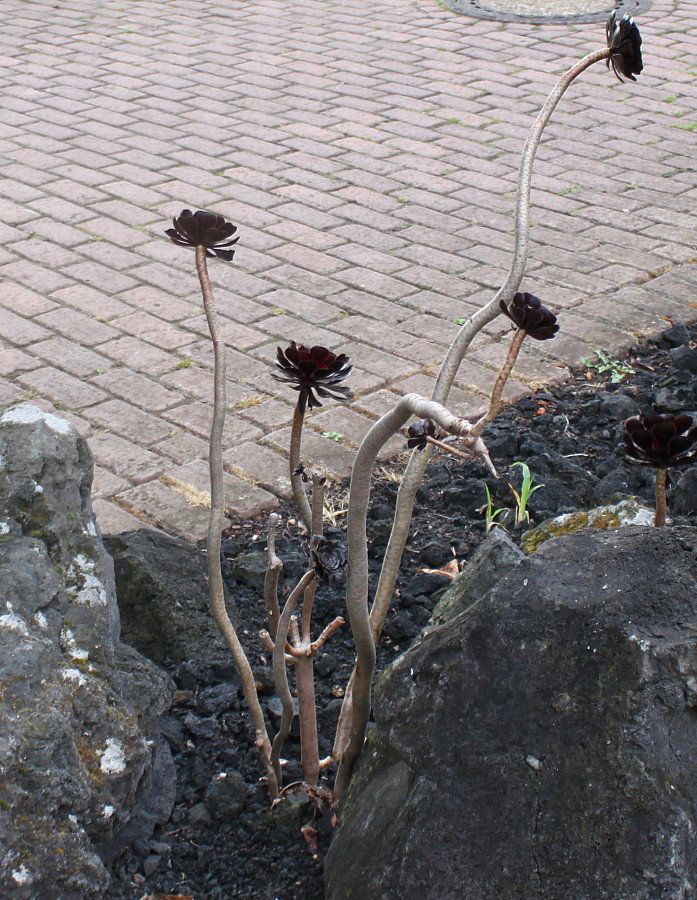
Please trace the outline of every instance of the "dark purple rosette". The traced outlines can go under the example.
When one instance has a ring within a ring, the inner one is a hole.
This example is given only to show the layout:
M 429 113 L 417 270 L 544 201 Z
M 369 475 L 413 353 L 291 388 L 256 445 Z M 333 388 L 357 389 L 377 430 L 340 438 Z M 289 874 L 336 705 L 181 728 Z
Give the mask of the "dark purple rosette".
M 289 384 L 300 393 L 298 402 L 300 409 L 322 407 L 319 397 L 336 399 L 342 402 L 350 397 L 350 390 L 341 384 L 351 373 L 353 366 L 350 358 L 344 354 L 337 355 L 323 346 L 307 347 L 303 345 L 297 346 L 294 340 L 286 350 L 277 347 L 277 360 L 276 367 L 281 373 L 272 375 L 278 381 Z
M 194 248 L 201 246 L 206 249 L 206 257 L 211 258 L 218 257 L 224 260 L 229 261 L 233 259 L 234 249 L 226 249 L 238 242 L 238 237 L 233 237 L 237 230 L 236 226 L 226 221 L 222 216 L 209 212 L 200 210 L 193 213 L 186 208 L 173 221 L 174 227 L 165 232 L 176 245 Z
M 545 340 L 553 338 L 559 330 L 556 316 L 544 306 L 539 298 L 527 292 L 520 292 L 515 294 L 511 305 L 507 306 L 504 300 L 500 300 L 500 310 L 519 328 L 526 331 L 529 336 L 537 340 Z
M 424 450 L 428 442 L 428 438 L 436 438 L 436 428 L 435 423 L 429 418 L 419 421 L 409 426 L 408 431 L 407 447 L 410 449 L 416 448 L 420 450 Z
M 634 417 L 626 421 L 623 437 L 629 455 L 641 464 L 664 468 L 697 461 L 697 427 L 693 427 L 693 419 L 690 415 L 655 414 L 644 417 Z
M 347 565 L 346 549 L 342 543 L 317 536 L 313 536 L 310 546 L 311 565 L 319 582 L 325 584 L 331 579 L 342 579 Z
M 641 49 L 642 39 L 638 28 L 631 17 L 624 15 L 619 19 L 614 11 L 607 21 L 606 27 L 607 47 L 611 51 L 606 65 L 612 69 L 619 81 L 623 82 L 627 80 L 636 81 L 636 76 L 642 72 L 643 66 Z

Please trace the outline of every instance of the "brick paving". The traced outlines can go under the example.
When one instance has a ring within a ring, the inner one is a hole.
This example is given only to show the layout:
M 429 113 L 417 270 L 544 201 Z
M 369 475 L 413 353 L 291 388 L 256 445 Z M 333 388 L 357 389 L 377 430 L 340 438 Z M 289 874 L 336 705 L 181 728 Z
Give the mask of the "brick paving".
M 183 207 L 213 209 L 239 225 L 240 239 L 234 264 L 213 261 L 211 271 L 229 351 L 230 409 L 225 452 L 230 509 L 245 516 L 272 507 L 288 492 L 284 454 L 294 395 L 269 376 L 277 342 L 324 342 L 355 357 L 352 406 L 322 409 L 310 419 L 305 447 L 315 463 L 345 473 L 357 441 L 374 419 L 405 390 L 431 391 L 439 362 L 458 325 L 502 283 L 510 260 L 517 165 L 527 130 L 552 85 L 567 65 L 604 42 L 604 25 L 501 23 L 455 15 L 432 0 L 258 0 L 254 5 L 233 0 L 5 0 L 0 37 L 0 405 L 29 399 L 70 419 L 90 441 L 96 459 L 95 505 L 103 531 L 118 531 L 148 523 L 194 537 L 206 528 L 206 434 L 210 419 L 211 360 L 192 253 L 169 244 L 162 231 Z M 675 322 L 697 319 L 697 251 L 695 247 L 696 3 L 658 1 L 640 18 L 646 67 L 637 84 L 621 84 L 599 63 L 573 85 L 548 126 L 535 169 L 530 257 L 524 285 L 561 314 L 562 334 L 552 342 L 526 347 L 507 395 L 513 400 L 540 383 L 557 383 L 597 347 L 619 352 Z M 451 405 L 464 416 L 482 409 L 508 328 L 500 318 L 485 329 L 459 374 Z

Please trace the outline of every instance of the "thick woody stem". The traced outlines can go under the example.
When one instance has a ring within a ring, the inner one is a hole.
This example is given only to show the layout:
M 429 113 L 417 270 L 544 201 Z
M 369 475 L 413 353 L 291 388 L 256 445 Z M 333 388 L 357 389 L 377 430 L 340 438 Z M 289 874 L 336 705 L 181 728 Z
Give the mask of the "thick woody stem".
M 305 490 L 302 474 L 295 474 L 300 462 L 300 453 L 303 423 L 304 423 L 305 407 L 302 396 L 300 396 L 296 405 L 293 417 L 289 453 L 290 480 L 295 504 L 307 534 L 311 534 L 312 520 L 312 511 Z
M 278 784 L 281 784 L 280 756 L 283 744 L 291 730 L 294 713 L 294 704 L 287 677 L 285 646 L 291 622 L 291 617 L 300 597 L 308 586 L 314 579 L 314 572 L 308 571 L 303 576 L 289 596 L 279 620 L 273 655 L 273 667 L 274 679 L 277 693 L 282 704 L 282 716 L 278 731 L 274 739 L 270 757 L 271 762 L 277 774 Z
M 319 756 L 314 676 L 314 663 L 311 639 L 311 618 L 317 584 L 316 578 L 309 584 L 304 593 L 302 620 L 302 637 L 296 648 L 302 651 L 302 655 L 295 655 L 296 679 L 298 698 L 301 747 L 301 764 L 305 781 L 310 784 L 317 784 L 319 769 Z M 323 488 L 315 481 L 315 490 L 319 486 L 319 493 L 313 493 L 313 524 L 321 525 L 321 512 L 323 500 Z M 319 524 L 315 516 L 317 506 L 321 507 Z M 318 498 L 317 504 L 314 497 Z
M 371 476 L 378 453 L 389 439 L 403 427 L 412 415 L 422 418 L 431 418 L 443 431 L 466 436 L 471 424 L 455 416 L 439 404 L 424 399 L 416 394 L 406 394 L 394 408 L 371 427 L 364 439 L 355 458 L 349 495 L 347 533 L 349 563 L 346 596 L 346 607 L 356 646 L 356 665 L 354 670 L 350 735 L 346 747 L 342 751 L 335 789 L 336 796 L 340 797 L 348 784 L 354 762 L 362 749 L 370 710 L 370 694 L 375 661 L 375 643 L 368 612 L 368 563 L 366 525 Z M 483 445 L 480 439 L 475 440 L 475 449 Z
M 326 479 L 322 476 L 314 473 L 312 477 L 313 483 L 312 506 L 311 510 L 312 514 L 311 533 L 312 536 L 323 536 L 324 499 Z
M 663 527 L 666 523 L 666 515 L 667 511 L 666 504 L 666 494 L 667 472 L 666 468 L 656 468 L 655 495 L 656 508 L 654 522 L 655 527 Z
M 264 584 L 265 604 L 268 626 L 271 637 L 275 639 L 280 613 L 278 601 L 278 584 L 283 565 L 281 559 L 276 555 L 275 546 L 276 528 L 281 518 L 275 513 L 271 513 L 269 517 L 267 547 L 268 561 Z
M 477 421 L 470 433 L 475 436 L 481 434 L 487 424 L 495 419 L 501 408 L 503 391 L 518 356 L 527 332 L 523 329 L 518 328 L 515 332 L 511 341 L 505 361 L 498 375 L 492 391 L 489 410 Z
M 209 600 L 212 614 L 227 644 L 241 678 L 244 695 L 253 720 L 256 736 L 255 744 L 258 748 L 267 774 L 269 793 L 272 800 L 278 795 L 278 783 L 277 774 L 271 762 L 271 747 L 262 710 L 259 701 L 252 669 L 225 607 L 223 582 L 220 561 L 221 540 L 225 503 L 223 479 L 222 440 L 226 411 L 226 348 L 220 332 L 214 300 L 207 269 L 205 250 L 204 246 L 196 246 L 196 263 L 206 315 L 213 345 L 215 366 L 213 419 L 209 444 L 209 460 L 211 487 L 211 504 L 207 540 L 207 558 L 209 589 Z
M 314 663 L 309 643 L 307 649 L 307 655 L 300 656 L 295 659 L 296 679 L 298 698 L 301 747 L 301 763 L 304 781 L 309 784 L 315 785 L 318 781 L 319 769 L 319 761 L 314 673 Z
M 310 538 L 311 543 L 315 537 L 322 537 L 323 530 L 324 485 L 325 479 L 321 476 L 313 473 L 312 515 Z M 309 643 L 311 639 L 311 628 L 312 612 L 317 584 L 316 579 L 305 592 L 303 603 L 302 620 L 302 643 Z
M 609 57 L 609 49 L 603 48 L 586 56 L 567 71 L 555 85 L 531 129 L 523 151 L 520 168 L 516 207 L 516 224 L 514 254 L 509 273 L 506 280 L 493 299 L 464 323 L 449 349 L 441 367 L 432 397 L 436 402 L 445 403 L 462 361 L 474 337 L 500 313 L 499 301 L 503 299 L 509 305 L 518 290 L 524 274 L 528 251 L 529 229 L 530 193 L 533 164 L 543 130 L 560 99 L 573 80 L 594 63 Z M 371 622 L 377 640 L 390 606 L 410 526 L 415 497 L 433 451 L 427 447 L 422 453 L 413 452 L 405 471 L 398 494 L 393 525 L 371 611 Z

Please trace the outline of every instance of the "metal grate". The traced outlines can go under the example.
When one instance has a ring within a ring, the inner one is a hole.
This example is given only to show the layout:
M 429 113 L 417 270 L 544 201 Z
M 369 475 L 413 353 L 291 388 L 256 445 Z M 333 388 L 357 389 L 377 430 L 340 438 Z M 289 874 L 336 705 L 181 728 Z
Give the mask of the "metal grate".
M 614 9 L 620 14 L 633 15 L 648 9 L 650 5 L 649 0 L 573 0 L 444 0 L 445 5 L 454 12 L 467 16 L 505 22 L 523 22 L 531 24 L 575 24 L 604 22 Z

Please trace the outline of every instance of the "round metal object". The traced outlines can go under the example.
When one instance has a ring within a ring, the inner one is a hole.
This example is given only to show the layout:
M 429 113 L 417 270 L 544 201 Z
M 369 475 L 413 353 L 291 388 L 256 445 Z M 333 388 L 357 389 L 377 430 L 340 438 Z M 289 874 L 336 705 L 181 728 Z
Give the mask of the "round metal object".
M 625 14 L 632 15 L 642 12 L 649 8 L 649 0 L 589 0 L 444 0 L 446 6 L 454 12 L 473 17 L 505 22 L 523 22 L 531 24 L 575 24 L 604 22 L 614 10 L 620 16 Z

